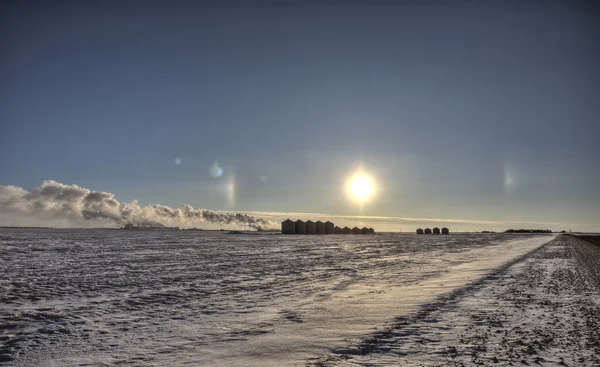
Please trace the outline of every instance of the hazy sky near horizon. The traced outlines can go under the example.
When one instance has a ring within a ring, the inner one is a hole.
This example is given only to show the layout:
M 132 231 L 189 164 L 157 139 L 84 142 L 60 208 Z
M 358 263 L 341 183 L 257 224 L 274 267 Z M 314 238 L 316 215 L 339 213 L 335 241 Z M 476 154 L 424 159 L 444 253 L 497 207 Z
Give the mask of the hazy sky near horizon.
M 49 179 L 115 194 L 121 203 L 137 199 L 141 204 L 188 205 L 219 210 L 271 212 L 314 212 L 344 215 L 488 220 L 492 221 L 577 223 L 581 229 L 599 230 L 600 218 L 600 13 L 587 1 L 504 1 L 216 1 L 193 5 L 186 1 L 66 2 L 15 1 L 0 4 L 0 184 L 32 188 Z M 360 167 L 377 182 L 376 197 L 362 207 L 344 197 L 344 180 Z

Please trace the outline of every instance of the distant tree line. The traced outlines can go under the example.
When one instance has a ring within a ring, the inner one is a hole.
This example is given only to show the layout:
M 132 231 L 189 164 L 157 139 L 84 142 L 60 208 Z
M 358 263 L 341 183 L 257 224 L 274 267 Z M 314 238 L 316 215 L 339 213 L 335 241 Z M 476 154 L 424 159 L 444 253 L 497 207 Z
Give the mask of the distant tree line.
M 505 231 L 503 232 L 505 233 L 552 233 L 552 231 L 548 229 L 509 229 Z

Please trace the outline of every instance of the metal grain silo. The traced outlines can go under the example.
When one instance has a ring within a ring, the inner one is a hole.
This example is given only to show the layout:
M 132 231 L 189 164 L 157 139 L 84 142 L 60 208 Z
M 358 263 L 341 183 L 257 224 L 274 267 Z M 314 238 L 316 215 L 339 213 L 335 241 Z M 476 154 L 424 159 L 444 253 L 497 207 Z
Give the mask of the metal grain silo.
M 432 232 L 430 228 L 426 228 L 424 231 L 424 234 L 432 234 Z
M 287 219 L 281 223 L 281 230 L 282 234 L 294 234 L 295 232 L 295 227 L 294 222 L 289 219 Z
M 436 228 L 433 228 L 433 234 L 440 234 L 440 229 L 438 227 L 434 227 Z
M 316 230 L 315 223 L 310 220 L 307 220 L 305 224 L 306 230 L 306 234 L 315 234 L 316 232 Z
M 442 234 L 448 235 L 449 233 L 449 229 L 445 227 L 443 228 L 442 229 Z
M 306 226 L 305 222 L 301 220 L 297 220 L 295 223 L 295 234 L 306 234 Z
M 333 223 L 329 221 L 325 222 L 325 233 L 328 234 L 334 234 L 334 223 Z
M 348 227 L 347 226 L 342 229 L 342 234 L 351 234 L 352 232 L 352 230 Z
M 352 234 L 360 234 L 361 232 L 361 230 L 357 227 L 353 227 L 351 231 L 352 231 Z
M 334 233 L 337 234 L 342 234 L 342 228 L 338 227 L 340 226 L 335 226 L 334 229 Z
M 371 227 L 369 228 L 368 229 L 368 233 L 370 234 L 374 234 L 375 232 L 373 228 Z
M 325 223 L 324 223 L 320 220 L 315 223 L 316 230 L 316 234 L 325 234 Z
M 369 233 L 369 229 L 367 227 L 363 227 L 360 231 L 361 234 L 367 234 Z
M 423 229 L 419 228 L 416 230 L 416 234 L 422 234 L 424 233 Z

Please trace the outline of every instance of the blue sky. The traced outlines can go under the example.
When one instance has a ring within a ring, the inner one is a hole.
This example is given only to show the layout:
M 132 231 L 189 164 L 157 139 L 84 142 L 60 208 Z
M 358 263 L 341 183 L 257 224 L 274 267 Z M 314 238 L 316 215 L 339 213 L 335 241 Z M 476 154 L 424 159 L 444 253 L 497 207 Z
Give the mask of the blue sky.
M 600 20 L 598 10 L 584 1 L 471 1 L 343 2 L 216 2 L 192 6 L 184 2 L 57 2 L 53 4 L 15 1 L 0 6 L 0 124 L 0 184 L 31 188 L 48 179 L 113 193 L 120 202 L 158 203 L 178 208 L 183 204 L 219 210 L 279 212 L 315 212 L 346 216 L 356 215 L 564 223 L 580 229 L 600 230 Z M 346 199 L 344 180 L 360 167 L 376 181 L 377 195 L 363 206 Z M 217 178 L 209 173 L 216 160 L 224 173 Z

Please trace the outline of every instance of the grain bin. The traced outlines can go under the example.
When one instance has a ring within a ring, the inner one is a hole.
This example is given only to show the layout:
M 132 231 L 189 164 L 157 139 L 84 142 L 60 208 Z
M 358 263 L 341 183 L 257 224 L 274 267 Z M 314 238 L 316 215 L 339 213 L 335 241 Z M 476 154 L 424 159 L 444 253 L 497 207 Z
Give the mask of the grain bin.
M 328 234 L 334 234 L 334 223 L 333 223 L 329 221 L 325 222 L 325 233 Z
M 295 232 L 295 227 L 294 222 L 289 219 L 287 219 L 281 223 L 281 230 L 282 234 L 294 234 Z
M 306 234 L 315 234 L 316 232 L 316 230 L 315 223 L 310 220 L 307 220 L 305 224 L 306 230 Z
M 297 220 L 295 223 L 295 234 L 306 234 L 306 226 L 305 222 L 301 220 Z
M 325 223 L 321 222 L 323 221 L 318 220 L 315 224 L 316 230 L 316 234 L 325 234 Z

